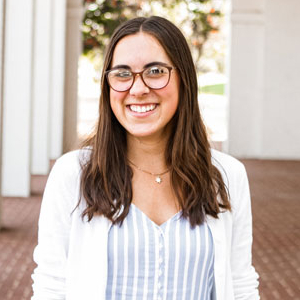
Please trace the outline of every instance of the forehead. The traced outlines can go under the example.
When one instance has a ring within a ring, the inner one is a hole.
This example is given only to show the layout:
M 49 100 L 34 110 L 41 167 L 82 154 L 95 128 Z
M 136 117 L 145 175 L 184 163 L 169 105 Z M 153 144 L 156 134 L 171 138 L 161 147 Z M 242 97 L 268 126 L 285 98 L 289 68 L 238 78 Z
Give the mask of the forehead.
M 128 65 L 133 69 L 135 68 L 140 69 L 147 64 L 154 61 L 162 62 L 166 63 L 171 64 L 171 61 L 166 53 L 164 49 L 156 38 L 149 34 L 143 32 L 139 32 L 139 33 L 132 35 L 127 36 L 121 39 L 117 44 L 113 53 L 111 68 L 117 65 Z

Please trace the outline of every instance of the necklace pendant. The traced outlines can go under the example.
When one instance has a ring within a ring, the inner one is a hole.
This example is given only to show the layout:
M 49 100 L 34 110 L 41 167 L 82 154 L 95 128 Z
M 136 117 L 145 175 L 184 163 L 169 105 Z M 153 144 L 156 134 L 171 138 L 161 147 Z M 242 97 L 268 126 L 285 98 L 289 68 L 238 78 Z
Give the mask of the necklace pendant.
M 159 185 L 162 181 L 162 180 L 160 176 L 157 176 L 155 179 L 155 180 Z

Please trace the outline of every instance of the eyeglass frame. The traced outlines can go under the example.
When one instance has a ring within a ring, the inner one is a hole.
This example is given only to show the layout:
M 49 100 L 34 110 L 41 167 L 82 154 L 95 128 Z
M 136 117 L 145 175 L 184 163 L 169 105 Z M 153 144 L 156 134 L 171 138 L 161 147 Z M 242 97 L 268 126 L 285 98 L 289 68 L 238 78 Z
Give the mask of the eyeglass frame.
M 159 90 L 165 88 L 169 83 L 171 76 L 171 71 L 177 69 L 176 67 L 170 66 L 163 64 L 155 64 L 144 68 L 142 71 L 138 72 L 133 72 L 132 70 L 128 69 L 133 75 L 133 78 L 132 83 L 128 89 L 120 91 L 117 90 L 112 87 L 109 81 L 109 77 L 108 76 L 110 72 L 119 69 L 123 69 L 120 67 L 113 68 L 109 70 L 107 70 L 105 71 L 105 75 L 107 79 L 108 84 L 114 91 L 119 92 L 124 92 L 129 91 L 132 87 L 135 81 L 136 77 L 136 75 L 139 75 L 142 80 L 142 81 L 146 87 L 147 86 L 150 89 Z M 152 66 L 156 66 L 155 65 L 161 66 L 167 68 L 169 72 L 169 75 L 167 83 L 162 87 L 158 88 L 153 88 L 151 87 L 144 81 L 143 74 L 145 71 L 146 70 Z M 126 69 L 125 67 L 124 69 Z

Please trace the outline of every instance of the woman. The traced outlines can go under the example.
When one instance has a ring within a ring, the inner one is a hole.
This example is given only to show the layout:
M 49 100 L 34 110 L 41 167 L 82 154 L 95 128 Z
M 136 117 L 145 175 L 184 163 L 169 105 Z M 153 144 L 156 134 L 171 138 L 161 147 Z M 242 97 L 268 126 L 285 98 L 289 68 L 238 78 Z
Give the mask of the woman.
M 41 299 L 93 300 L 106 299 L 199 299 L 203 300 L 258 299 L 258 277 L 251 263 L 252 226 L 250 201 L 247 177 L 243 165 L 233 158 L 210 149 L 204 125 L 200 116 L 197 100 L 197 79 L 190 51 L 183 35 L 171 22 L 159 17 L 133 19 L 121 25 L 112 36 L 105 58 L 101 84 L 100 113 L 96 133 L 85 142 L 83 149 L 66 154 L 57 161 L 50 174 L 43 200 L 39 224 L 39 240 L 34 255 L 37 266 L 33 275 L 34 300 Z

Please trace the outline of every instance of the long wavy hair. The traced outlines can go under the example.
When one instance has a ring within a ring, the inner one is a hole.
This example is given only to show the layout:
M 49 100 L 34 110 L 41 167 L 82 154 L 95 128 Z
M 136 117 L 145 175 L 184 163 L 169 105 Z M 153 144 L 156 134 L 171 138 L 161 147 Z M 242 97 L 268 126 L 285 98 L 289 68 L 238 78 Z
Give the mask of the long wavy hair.
M 101 81 L 101 93 L 99 107 L 99 117 L 94 134 L 85 140 L 82 146 L 90 149 L 89 159 L 82 165 L 81 184 L 81 196 L 87 203 L 81 217 L 86 216 L 89 222 L 96 215 L 104 216 L 113 222 L 121 224 L 128 213 L 132 197 L 132 181 L 133 173 L 127 158 L 127 148 L 126 131 L 117 120 L 110 106 L 110 89 L 104 72 L 110 68 L 115 47 L 122 38 L 142 32 L 149 34 L 156 38 L 164 49 L 179 74 L 180 80 L 179 102 L 177 110 L 171 121 L 171 131 L 165 152 L 165 159 L 170 172 L 171 184 L 176 196 L 182 212 L 182 217 L 188 218 L 191 226 L 202 224 L 205 219 L 205 215 L 210 215 L 216 219 L 221 210 L 231 210 L 227 188 L 218 169 L 212 164 L 211 151 L 205 126 L 201 118 L 197 99 L 198 89 L 196 73 L 190 50 L 185 38 L 179 29 L 169 21 L 161 17 L 153 16 L 149 18 L 140 17 L 128 21 L 120 25 L 115 31 L 110 40 L 105 57 Z

